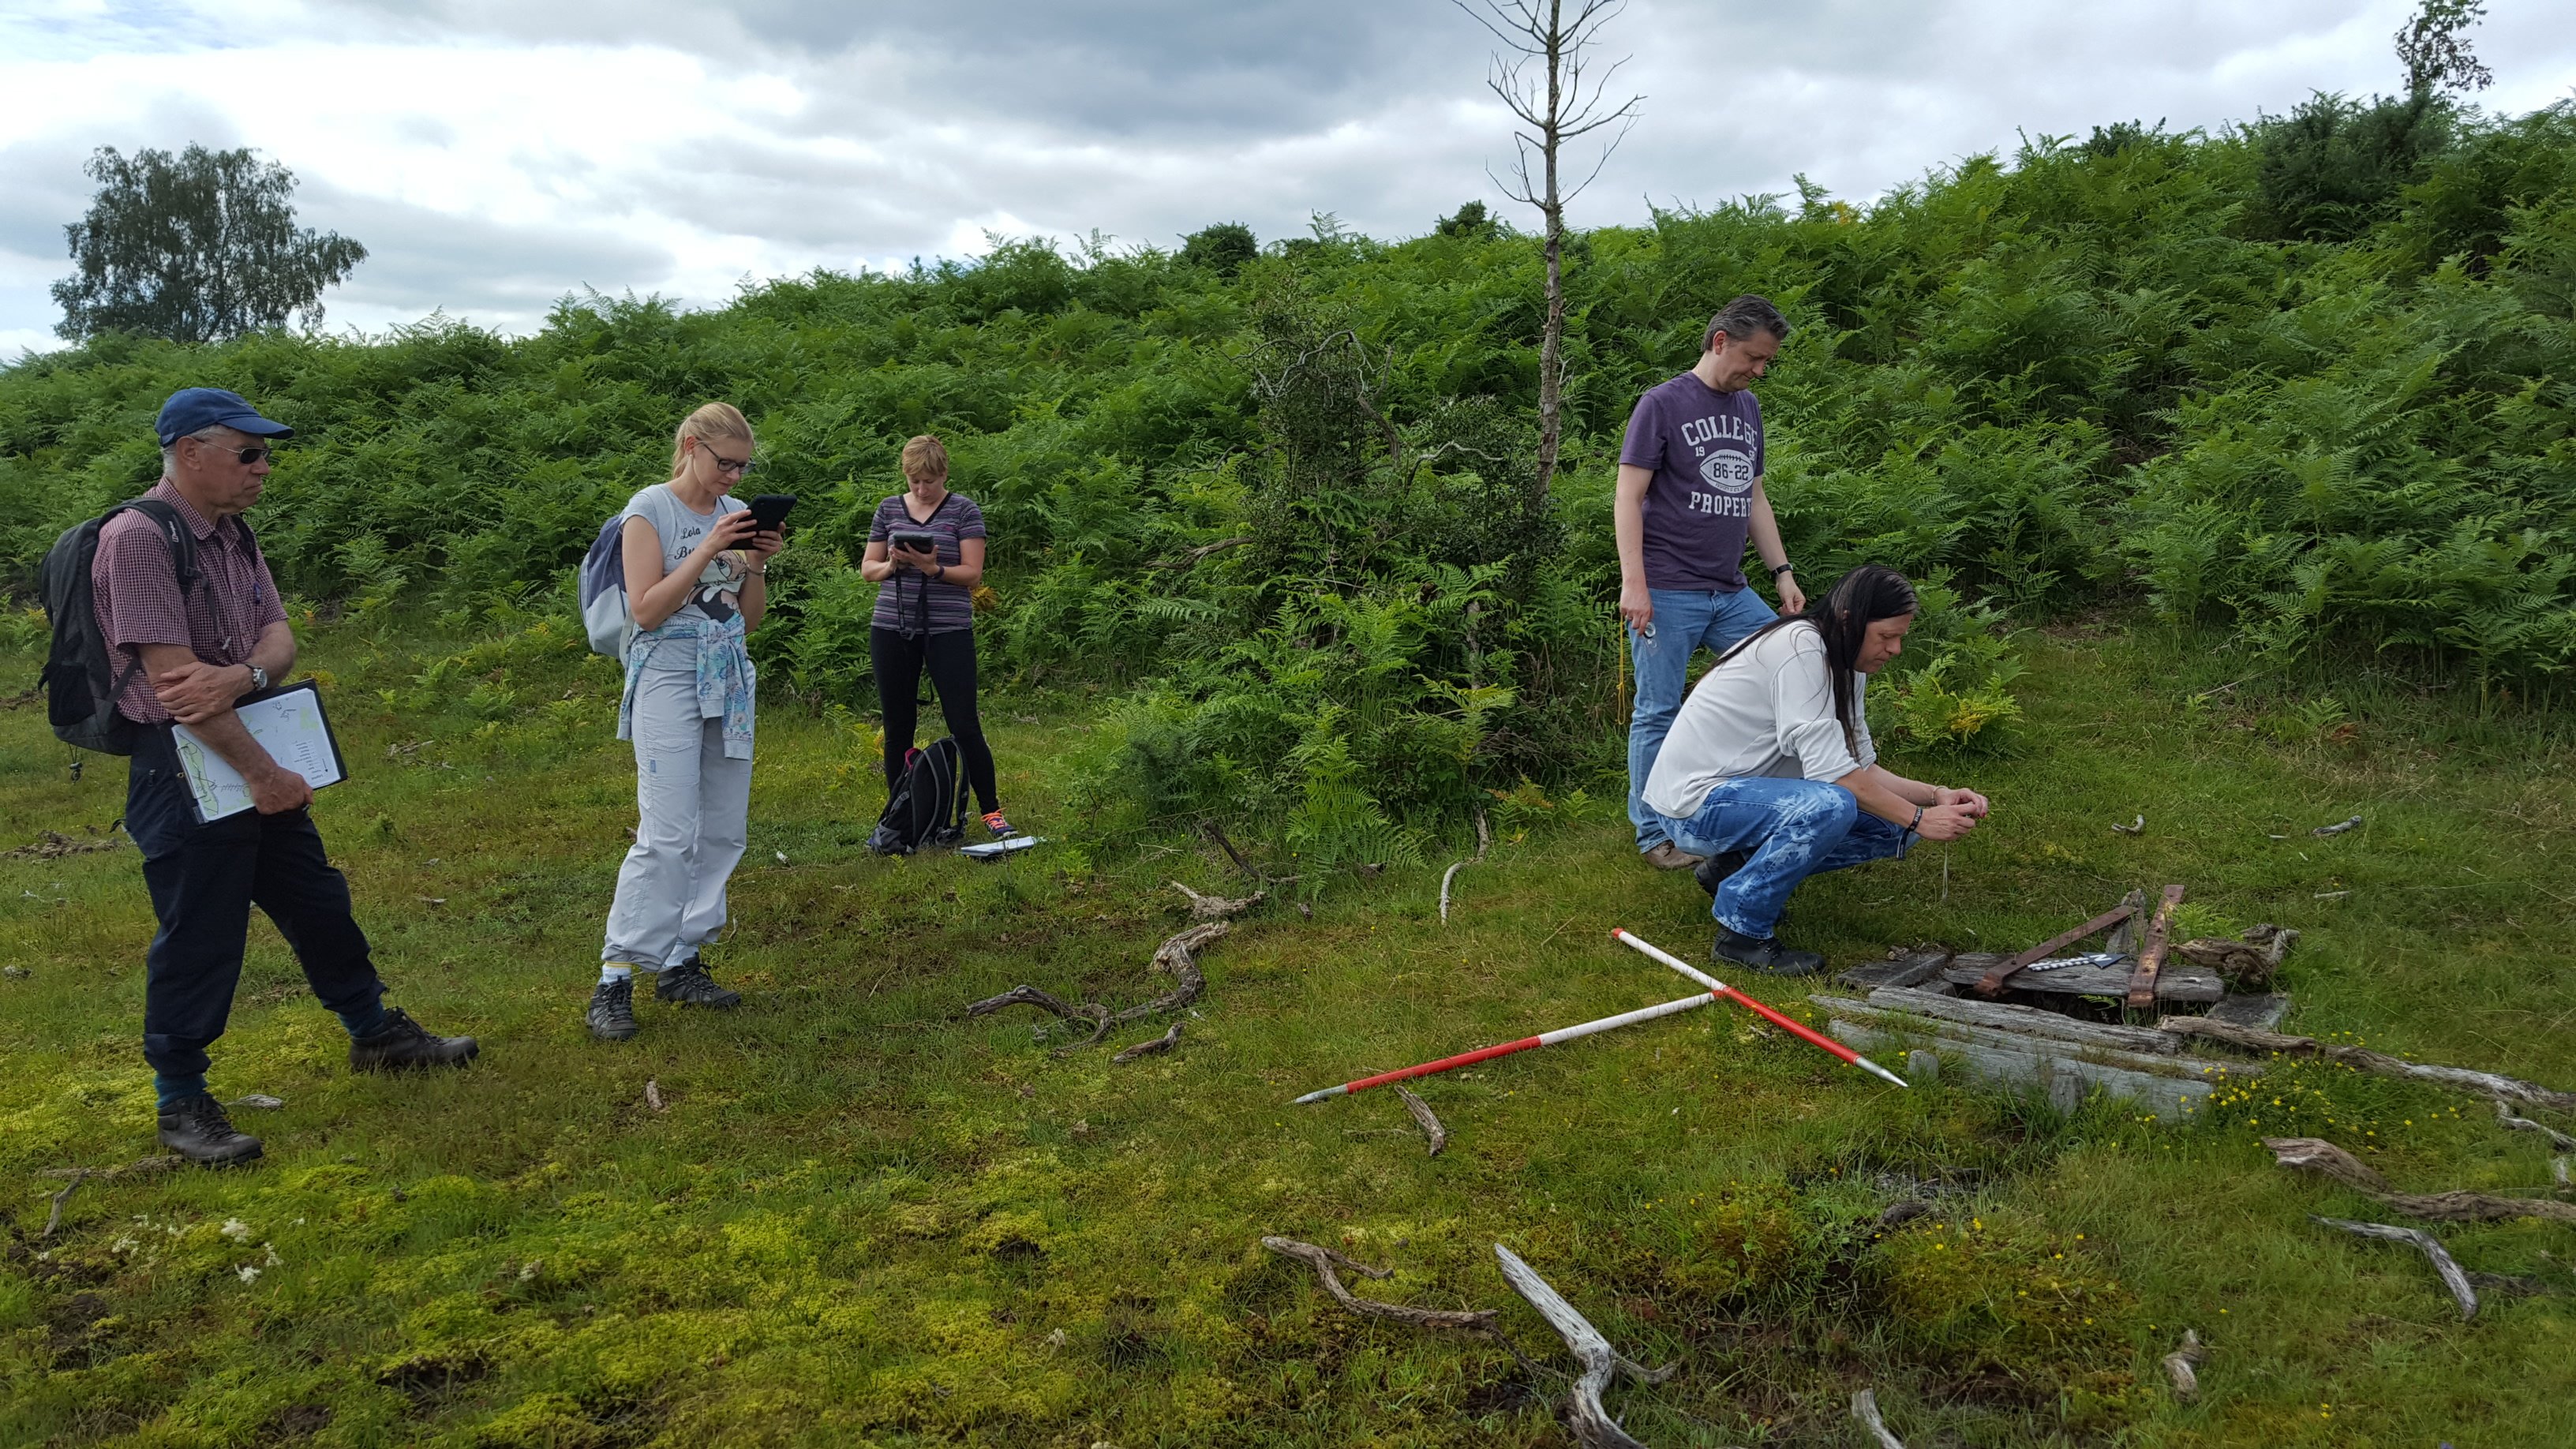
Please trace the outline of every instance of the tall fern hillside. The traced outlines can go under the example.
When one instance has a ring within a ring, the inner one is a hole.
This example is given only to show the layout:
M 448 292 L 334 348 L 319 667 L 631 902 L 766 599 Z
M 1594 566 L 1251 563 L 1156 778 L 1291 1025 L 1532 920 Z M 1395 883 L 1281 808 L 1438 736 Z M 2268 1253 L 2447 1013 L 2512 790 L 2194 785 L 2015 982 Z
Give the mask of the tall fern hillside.
M 1389 243 L 1325 218 L 1248 256 L 1217 229 L 1173 253 L 1013 242 L 970 264 L 774 281 L 709 312 L 596 295 L 567 298 L 537 335 L 511 340 L 438 318 L 377 338 L 267 335 L 201 348 L 112 336 L 0 370 L 0 568 L 23 600 L 54 533 L 152 480 L 151 412 L 178 385 L 233 386 L 299 428 L 257 521 L 286 586 L 325 610 L 481 618 L 566 614 L 570 565 L 620 499 L 661 474 L 670 422 L 700 399 L 731 398 L 756 419 L 774 487 L 806 498 L 760 649 L 772 681 L 818 707 L 868 699 L 867 585 L 851 563 L 905 437 L 941 433 L 994 528 L 988 670 L 1130 694 L 1090 792 L 1104 830 L 1227 818 L 1326 853 L 1402 859 L 1416 833 L 1530 779 L 1552 788 L 1607 766 L 1620 702 L 1608 498 L 1618 437 L 1635 394 L 1691 362 L 1707 314 L 1740 291 L 1772 295 L 1799 326 L 1760 393 L 1773 431 L 1771 491 L 1808 580 L 1869 558 L 1913 572 L 1958 602 L 1891 699 L 1891 727 L 1936 743 L 1976 743 L 2011 720 L 2009 622 L 2129 606 L 2210 631 L 2266 670 L 2354 660 L 2507 698 L 2561 698 L 2575 651 L 2576 110 L 2565 104 L 2515 119 L 2328 98 L 2212 136 L 2124 124 L 1971 160 L 1861 205 L 1822 191 L 1671 211 L 1571 240 L 1566 453 L 1543 505 L 1530 502 L 1541 262 L 1535 241 L 1480 217 Z

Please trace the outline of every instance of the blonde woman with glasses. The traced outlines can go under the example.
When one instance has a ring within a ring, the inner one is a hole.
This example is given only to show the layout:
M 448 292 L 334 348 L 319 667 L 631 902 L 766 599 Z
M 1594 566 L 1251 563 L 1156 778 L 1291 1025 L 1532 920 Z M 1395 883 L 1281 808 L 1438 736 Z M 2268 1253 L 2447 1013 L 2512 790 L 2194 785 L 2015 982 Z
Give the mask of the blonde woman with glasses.
M 727 922 L 726 885 L 745 848 L 752 758 L 755 674 L 744 641 L 766 612 L 766 569 L 783 545 L 783 533 L 755 531 L 752 512 L 733 492 L 753 467 L 753 433 L 741 411 L 713 402 L 693 412 L 675 434 L 670 479 L 637 492 L 622 515 L 625 582 L 635 631 L 628 651 L 617 737 L 633 741 L 638 769 L 639 826 L 621 867 L 607 922 L 601 975 L 586 1020 L 599 1040 L 626 1040 L 638 1031 L 631 999 L 636 968 L 657 973 L 656 998 L 667 1003 L 730 1010 L 742 998 L 714 982 L 700 954 Z

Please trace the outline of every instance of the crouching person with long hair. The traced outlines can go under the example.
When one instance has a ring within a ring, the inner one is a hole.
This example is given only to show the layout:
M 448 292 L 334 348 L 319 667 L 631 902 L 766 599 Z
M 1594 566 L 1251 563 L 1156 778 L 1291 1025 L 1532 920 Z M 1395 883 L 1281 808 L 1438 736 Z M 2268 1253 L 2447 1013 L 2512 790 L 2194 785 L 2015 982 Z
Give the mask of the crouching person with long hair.
M 710 403 L 693 412 L 676 433 L 670 479 L 637 492 L 623 515 L 622 540 L 627 597 L 635 628 L 628 650 L 617 737 L 633 741 L 638 770 L 639 826 L 621 867 L 607 922 L 601 978 L 587 1011 L 588 1027 L 602 1041 L 634 1036 L 633 974 L 638 968 L 657 973 L 655 996 L 668 1003 L 729 1010 L 741 997 L 713 981 L 701 953 L 727 923 L 727 883 L 745 848 L 752 761 L 755 673 L 744 642 L 766 611 L 766 567 L 782 546 L 783 534 L 755 532 L 752 513 L 732 492 L 752 468 L 753 434 L 744 416 L 729 404 Z
M 1902 854 L 1914 838 L 1947 841 L 1963 836 L 1988 814 L 1988 801 L 1974 790 L 1931 785 L 1895 775 L 1879 765 L 1863 709 L 1866 680 L 1898 656 L 1918 606 L 1912 585 L 1892 569 L 1867 564 L 1851 571 L 1804 611 L 1765 626 L 1726 652 L 1685 699 L 1642 793 L 1681 850 L 1706 857 L 1695 872 L 1714 898 L 1716 960 L 1783 975 L 1809 974 L 1824 965 L 1821 954 L 1787 947 L 1774 934 L 1791 892 L 1810 875 Z

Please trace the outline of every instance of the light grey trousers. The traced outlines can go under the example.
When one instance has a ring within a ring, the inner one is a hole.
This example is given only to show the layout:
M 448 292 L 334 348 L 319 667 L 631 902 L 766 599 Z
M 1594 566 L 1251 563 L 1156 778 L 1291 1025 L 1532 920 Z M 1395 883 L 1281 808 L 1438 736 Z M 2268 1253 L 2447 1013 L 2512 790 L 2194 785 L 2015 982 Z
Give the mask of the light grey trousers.
M 623 860 L 606 928 L 602 960 L 656 970 L 682 963 L 717 936 L 727 920 L 726 883 L 745 850 L 752 760 L 725 758 L 721 719 L 701 719 L 694 671 L 646 669 L 636 683 L 631 730 L 638 771 L 639 824 L 634 843 Z

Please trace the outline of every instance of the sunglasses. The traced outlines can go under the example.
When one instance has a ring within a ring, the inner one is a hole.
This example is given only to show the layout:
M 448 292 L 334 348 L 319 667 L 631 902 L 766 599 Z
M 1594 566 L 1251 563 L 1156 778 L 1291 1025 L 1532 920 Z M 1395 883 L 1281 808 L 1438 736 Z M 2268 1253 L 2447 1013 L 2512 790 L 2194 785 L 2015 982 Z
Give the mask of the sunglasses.
M 276 447 L 265 445 L 254 445 L 231 449 L 206 439 L 191 439 L 219 454 L 229 453 L 241 466 L 250 466 L 275 457 L 277 453 Z

